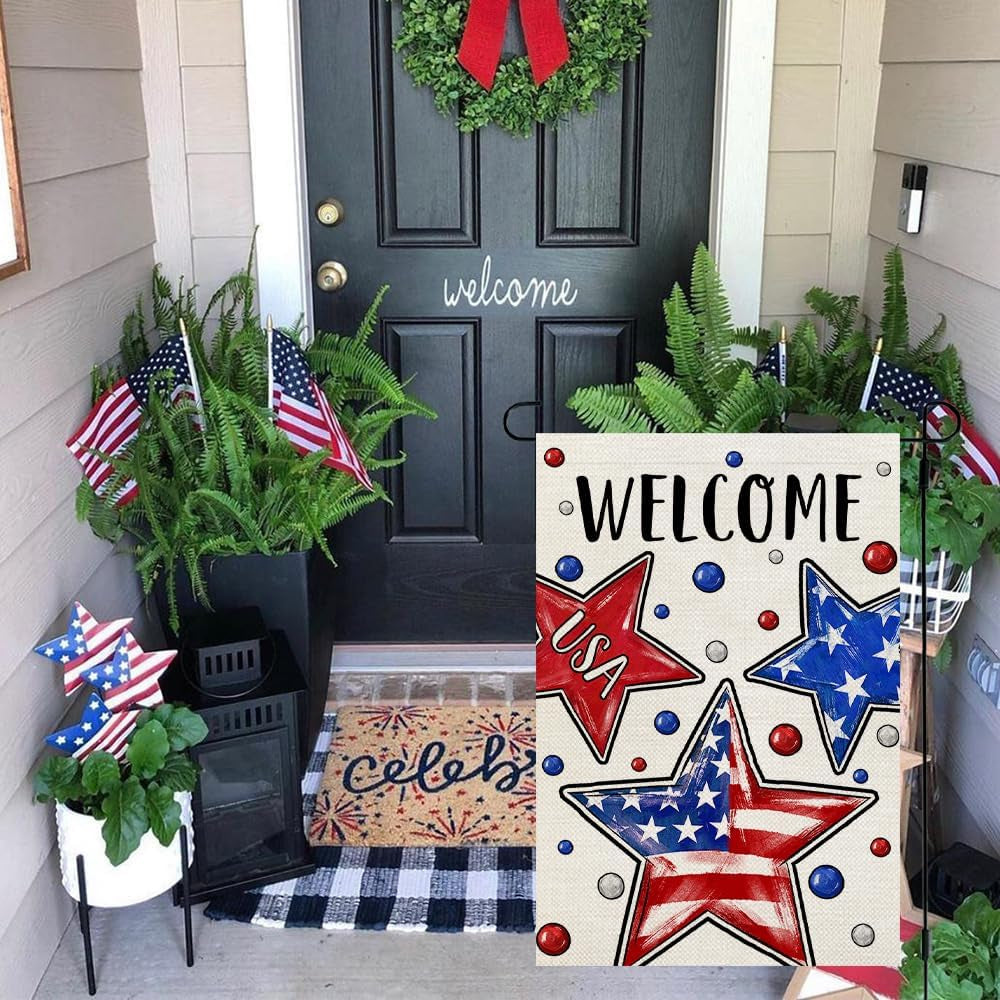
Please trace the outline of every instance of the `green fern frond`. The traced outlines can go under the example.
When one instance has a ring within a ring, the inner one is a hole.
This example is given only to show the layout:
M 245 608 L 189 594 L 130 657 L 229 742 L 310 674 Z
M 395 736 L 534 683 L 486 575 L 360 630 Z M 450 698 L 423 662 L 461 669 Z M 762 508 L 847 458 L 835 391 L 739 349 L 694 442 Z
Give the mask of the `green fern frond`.
M 901 251 L 897 245 L 887 251 L 884 262 L 883 277 L 885 286 L 881 326 L 883 342 L 882 355 L 888 361 L 900 361 L 908 346 L 909 330 L 908 310 Z
M 578 388 L 569 398 L 567 404 L 584 426 L 596 431 L 606 433 L 624 433 L 647 432 L 652 430 L 650 419 L 637 405 L 639 395 L 634 386 L 598 385 Z

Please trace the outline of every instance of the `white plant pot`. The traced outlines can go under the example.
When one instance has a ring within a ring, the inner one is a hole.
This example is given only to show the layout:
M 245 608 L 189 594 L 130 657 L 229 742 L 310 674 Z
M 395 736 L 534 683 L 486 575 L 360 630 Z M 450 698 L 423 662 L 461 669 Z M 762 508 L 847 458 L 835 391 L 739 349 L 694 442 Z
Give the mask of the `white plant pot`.
M 105 844 L 101 834 L 102 822 L 90 816 L 70 809 L 62 803 L 56 803 L 56 815 L 62 882 L 69 895 L 75 900 L 80 900 L 76 856 L 83 855 L 88 904 L 99 907 L 119 907 L 131 905 L 157 896 L 180 881 L 182 871 L 179 833 L 166 848 L 149 831 L 143 836 L 137 849 L 120 866 L 113 866 L 105 854 Z M 193 860 L 194 847 L 192 825 L 191 792 L 177 792 L 174 797 L 181 807 L 182 824 L 187 828 L 189 863 Z

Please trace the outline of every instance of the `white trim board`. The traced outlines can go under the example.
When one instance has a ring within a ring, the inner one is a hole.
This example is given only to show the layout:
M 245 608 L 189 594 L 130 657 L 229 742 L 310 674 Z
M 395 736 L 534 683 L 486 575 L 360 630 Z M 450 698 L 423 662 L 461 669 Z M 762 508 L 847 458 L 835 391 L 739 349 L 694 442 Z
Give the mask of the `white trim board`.
M 332 657 L 331 674 L 348 672 L 385 673 L 416 672 L 424 673 L 453 672 L 512 673 L 535 672 L 535 644 L 335 644 Z
M 312 329 L 311 265 L 308 241 L 298 5 L 294 0 L 246 0 L 243 5 L 251 158 L 261 312 L 272 313 L 278 325 L 291 325 L 301 315 Z M 716 101 L 709 235 L 708 239 L 730 298 L 733 320 L 738 325 L 756 325 L 759 321 L 776 11 L 776 0 L 720 0 Z

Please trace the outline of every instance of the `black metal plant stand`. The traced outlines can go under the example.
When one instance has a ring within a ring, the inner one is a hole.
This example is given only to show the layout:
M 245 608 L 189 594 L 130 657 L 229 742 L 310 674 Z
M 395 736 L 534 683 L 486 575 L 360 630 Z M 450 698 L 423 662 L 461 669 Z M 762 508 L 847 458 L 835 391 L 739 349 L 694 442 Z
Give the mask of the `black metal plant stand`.
M 920 790 L 922 822 L 921 827 L 921 958 L 923 965 L 923 995 L 926 1000 L 929 995 L 929 965 L 931 950 L 929 923 L 929 858 L 928 821 L 930 805 L 929 786 L 930 761 L 929 756 L 930 736 L 929 732 L 927 655 L 928 651 L 927 538 L 927 495 L 930 483 L 928 453 L 928 444 L 940 445 L 958 435 L 963 421 L 961 415 L 949 401 L 941 399 L 931 399 L 923 403 L 921 414 L 921 435 L 911 438 L 901 437 L 901 442 L 915 444 L 919 447 L 920 573 L 921 627 L 921 648 L 920 659 L 922 760 Z M 930 439 L 927 434 L 928 416 L 936 408 L 945 409 L 956 423 L 954 429 L 948 434 L 939 438 Z
M 76 860 L 79 894 L 78 909 L 81 933 L 83 938 L 88 992 L 90 996 L 96 995 L 97 989 L 90 924 L 90 906 L 88 902 L 84 860 L 83 855 L 77 855 Z M 183 906 L 186 966 L 190 968 L 194 963 L 193 939 L 189 885 L 189 852 L 186 826 L 182 823 L 179 832 L 182 873 L 180 883 L 181 888 L 180 901 Z

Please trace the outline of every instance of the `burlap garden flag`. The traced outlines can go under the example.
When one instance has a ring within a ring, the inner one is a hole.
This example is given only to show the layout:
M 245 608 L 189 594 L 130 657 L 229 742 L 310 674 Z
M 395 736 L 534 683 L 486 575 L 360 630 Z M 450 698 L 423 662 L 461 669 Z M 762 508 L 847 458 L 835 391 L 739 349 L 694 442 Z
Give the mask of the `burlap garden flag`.
M 538 855 L 537 958 L 543 964 L 896 964 L 898 960 L 898 735 L 900 662 L 897 553 L 899 525 L 898 438 L 890 435 L 542 435 L 537 440 L 537 623 Z

